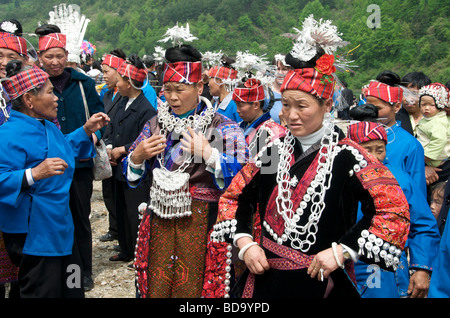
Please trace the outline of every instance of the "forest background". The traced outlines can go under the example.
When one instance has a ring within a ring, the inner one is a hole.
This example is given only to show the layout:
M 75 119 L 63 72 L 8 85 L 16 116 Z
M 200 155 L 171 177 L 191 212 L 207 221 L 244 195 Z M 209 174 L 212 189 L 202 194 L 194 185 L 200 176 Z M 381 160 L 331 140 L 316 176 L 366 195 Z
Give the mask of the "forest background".
M 316 0 L 312 1 L 298 0 L 162 0 L 73 0 L 65 3 L 79 5 L 82 12 L 90 21 L 84 38 L 96 46 L 97 51 L 94 57 L 98 58 L 115 48 L 121 48 L 128 54 L 153 54 L 156 46 L 168 47 L 169 43 L 158 42 L 168 29 L 177 23 L 184 26 L 189 23 L 191 33 L 198 38 L 193 44 L 202 52 L 210 51 L 215 52 L 220 51 L 233 57 L 237 51 L 246 51 L 272 59 L 275 54 L 289 52 L 293 42 L 281 34 L 294 32 L 293 27 L 301 29 L 302 21 L 312 13 L 317 20 L 321 18 L 332 20 L 342 34 L 342 38 L 351 43 L 337 52 L 354 61 L 354 72 L 338 74 L 357 95 L 361 88 L 383 70 L 391 70 L 402 76 L 411 71 L 423 71 L 434 82 L 446 83 L 450 78 L 450 0 L 391 0 L 387 1 L 373 0 Z M 0 20 L 15 18 L 21 22 L 25 33 L 33 33 L 39 22 L 46 23 L 49 18 L 48 12 L 62 1 L 44 0 L 0 0 Z M 37 38 L 29 37 L 30 42 L 37 47 Z

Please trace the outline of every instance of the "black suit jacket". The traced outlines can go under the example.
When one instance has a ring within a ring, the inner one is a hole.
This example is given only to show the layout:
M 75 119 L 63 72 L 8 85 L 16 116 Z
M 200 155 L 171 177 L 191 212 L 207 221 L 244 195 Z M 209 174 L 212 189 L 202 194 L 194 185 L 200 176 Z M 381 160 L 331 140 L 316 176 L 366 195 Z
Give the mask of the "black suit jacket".
M 117 107 L 116 107 L 123 98 L 118 91 L 114 97 L 114 89 L 110 89 L 105 93 L 103 97 L 104 109 L 105 112 L 110 118 L 112 122 L 117 109 Z M 110 136 L 111 130 L 111 125 L 107 125 L 102 139 L 105 140 Z
M 110 134 L 105 141 L 106 145 L 111 144 L 114 148 L 124 146 L 127 152 L 141 132 L 146 122 L 158 113 L 156 111 L 142 92 L 130 105 L 126 111 L 125 108 L 128 101 L 128 97 L 122 97 L 118 104 L 115 107 L 117 108 L 114 115 L 109 124 L 110 130 Z M 122 165 L 119 164 L 113 168 L 113 174 L 116 179 L 126 181 L 122 174 Z M 122 160 L 124 156 L 118 162 Z

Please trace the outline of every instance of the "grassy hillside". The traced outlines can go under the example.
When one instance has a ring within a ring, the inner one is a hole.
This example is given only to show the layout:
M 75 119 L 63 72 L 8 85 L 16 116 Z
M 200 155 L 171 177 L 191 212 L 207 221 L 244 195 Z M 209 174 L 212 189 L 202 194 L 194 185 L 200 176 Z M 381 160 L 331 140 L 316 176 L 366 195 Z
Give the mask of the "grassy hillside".
M 256 54 L 266 54 L 270 60 L 275 54 L 289 52 L 292 42 L 280 35 L 292 31 L 293 27 L 301 28 L 301 21 L 312 12 L 316 19 L 323 18 L 332 20 L 343 34 L 343 38 L 352 43 L 339 54 L 345 54 L 349 50 L 355 48 L 350 57 L 358 67 L 355 74 L 342 74 L 341 78 L 345 79 L 351 88 L 357 90 L 370 79 L 385 69 L 393 70 L 402 76 L 411 71 L 420 70 L 429 75 L 433 81 L 445 82 L 450 80 L 450 19 L 450 2 L 433 0 L 395 0 L 385 1 L 363 0 L 316 0 L 312 1 L 296 0 L 142 0 L 115 1 L 111 0 L 75 0 L 70 2 L 81 6 L 82 13 L 91 20 L 85 38 L 96 45 L 98 56 L 117 47 L 124 49 L 127 54 L 135 53 L 140 55 L 152 53 L 168 27 L 174 26 L 177 22 L 184 25 L 189 22 L 191 32 L 200 39 L 193 43 L 203 52 L 221 50 L 230 55 L 234 55 L 236 51 L 248 50 Z M 32 33 L 40 21 L 45 22 L 48 18 L 48 12 L 62 1 L 10 0 L 0 0 L 0 19 L 16 18 L 23 24 L 25 32 Z M 380 28 L 371 28 L 373 10 L 367 10 L 370 4 L 379 5 Z M 36 38 L 31 38 L 31 43 L 36 44 Z

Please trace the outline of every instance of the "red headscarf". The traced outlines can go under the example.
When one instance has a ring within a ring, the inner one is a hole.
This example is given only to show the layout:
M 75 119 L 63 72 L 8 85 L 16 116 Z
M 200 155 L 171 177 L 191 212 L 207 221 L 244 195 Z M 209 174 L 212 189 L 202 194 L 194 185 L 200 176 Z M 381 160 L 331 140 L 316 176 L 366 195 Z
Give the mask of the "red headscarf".
M 354 141 L 359 144 L 365 142 L 373 140 L 381 140 L 387 143 L 387 134 L 384 128 L 381 124 L 374 122 L 368 122 L 362 121 L 364 122 L 360 122 L 353 124 L 349 125 L 347 133 L 348 138 Z
M 23 38 L 7 32 L 0 32 L 0 48 L 4 48 L 12 50 L 22 55 L 26 56 L 27 54 L 27 44 L 25 39 Z
M 214 78 L 214 77 L 222 79 L 236 79 L 237 77 L 237 71 L 233 69 L 222 66 L 215 66 L 211 68 L 210 69 L 208 73 L 209 77 Z
M 117 72 L 123 76 L 129 77 L 131 79 L 135 80 L 139 82 L 144 82 L 147 76 L 147 70 L 138 68 L 135 66 L 125 61 L 121 64 L 117 70 Z
M 402 102 L 403 92 L 401 88 L 399 87 L 390 86 L 381 82 L 377 81 L 372 81 L 367 88 L 363 90 L 364 96 L 371 96 L 376 97 L 386 102 L 391 103 L 395 103 Z
M 66 35 L 65 35 L 61 33 L 52 33 L 47 35 L 39 37 L 39 51 L 42 52 L 52 48 L 61 48 L 65 49 L 66 47 Z
M 30 69 L 22 71 L 15 75 L 11 77 L 7 80 L 3 81 L 3 86 L 6 91 L 11 99 L 11 100 L 15 99 L 19 97 L 25 93 L 35 88 L 40 88 L 48 80 L 49 76 L 46 72 L 36 66 L 34 66 Z
M 233 100 L 239 102 L 244 102 L 248 103 L 253 102 L 264 100 L 265 97 L 264 88 L 259 80 L 251 78 L 244 83 L 244 87 L 238 87 L 234 89 L 232 97 Z
M 335 83 L 335 79 L 333 74 L 336 70 L 334 63 L 334 55 L 324 54 L 316 62 L 316 66 L 313 68 L 307 68 L 291 70 L 286 76 L 284 81 L 280 89 L 281 93 L 285 90 L 301 90 L 321 98 L 329 98 L 333 95 Z
M 102 63 L 103 64 L 107 65 L 117 70 L 122 64 L 124 61 L 125 63 L 125 59 L 121 58 L 111 54 L 107 54 L 109 55 L 106 55 Z
M 165 67 L 164 76 L 164 83 L 169 82 L 178 82 L 188 84 L 193 84 L 199 82 L 202 78 L 202 66 L 201 62 L 176 62 L 174 63 L 167 63 Z

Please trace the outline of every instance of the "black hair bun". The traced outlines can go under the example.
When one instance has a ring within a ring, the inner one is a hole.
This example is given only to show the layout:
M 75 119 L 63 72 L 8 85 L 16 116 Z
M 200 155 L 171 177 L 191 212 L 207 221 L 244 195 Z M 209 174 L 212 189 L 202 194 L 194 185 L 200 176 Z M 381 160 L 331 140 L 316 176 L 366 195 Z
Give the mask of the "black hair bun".
M 59 27 L 55 25 L 51 24 L 48 24 L 40 26 L 39 27 L 35 29 L 35 34 L 39 35 L 40 36 L 44 36 L 53 33 L 61 33 L 61 31 Z
M 7 20 L 0 22 L 0 31 L 3 32 L 11 33 L 17 36 L 21 36 L 23 32 L 22 26 L 20 22 L 15 19 L 11 19 Z M 8 30 L 5 25 L 5 30 L 3 27 L 4 23 L 7 24 L 11 24 L 16 27 L 14 28 L 17 29 L 13 32 L 9 32 L 12 30 Z
M 325 54 L 325 51 L 320 47 L 317 48 L 317 53 L 311 60 L 307 61 L 302 61 L 292 56 L 291 53 L 286 54 L 285 58 L 285 62 L 289 65 L 294 69 L 313 68 L 316 66 L 316 62 L 321 56 Z
M 399 75 L 391 71 L 383 71 L 383 72 L 379 74 L 376 78 L 376 80 L 390 86 L 397 86 L 401 84 L 401 79 Z
M 202 57 L 202 55 L 197 49 L 190 45 L 184 44 L 179 47 L 174 47 L 167 49 L 165 53 L 165 57 L 169 63 L 184 62 L 197 62 L 201 61 Z
M 122 49 L 118 48 L 115 49 L 111 51 L 110 50 L 110 54 L 118 57 L 124 59 L 126 59 L 126 55 Z
M 378 117 L 378 108 L 372 104 L 364 104 L 362 105 L 353 107 L 349 112 L 349 115 L 351 119 L 361 121 L 376 121 Z
M 18 60 L 12 60 L 8 62 L 5 68 L 6 73 L 6 77 L 11 77 L 19 73 L 22 69 L 22 61 Z
M 232 58 L 228 56 L 224 55 L 221 58 L 220 63 L 221 61 L 222 66 L 232 69 L 234 69 L 233 65 L 236 61 Z
M 130 64 L 140 69 L 145 69 L 145 66 L 143 62 L 136 54 L 133 54 L 129 56 L 127 60 L 128 60 Z

